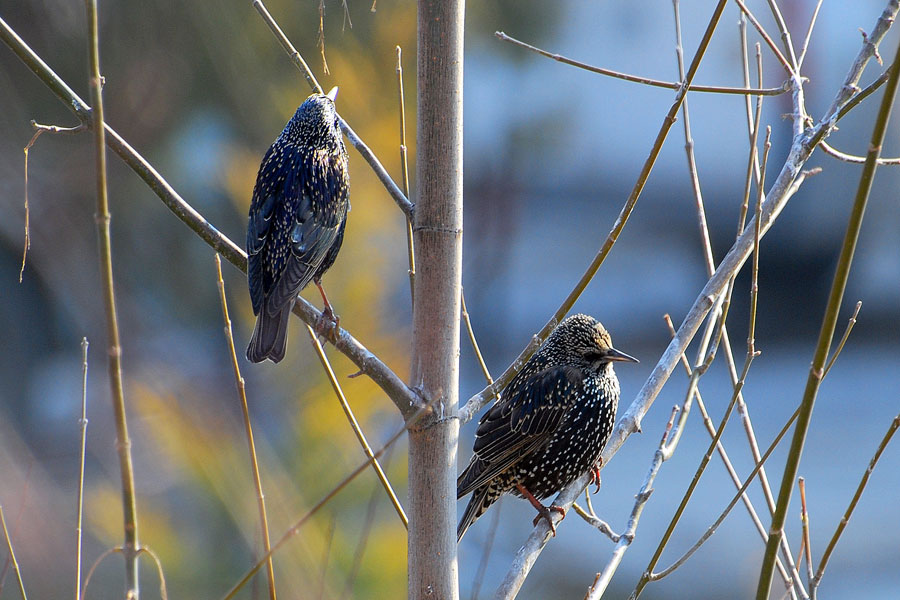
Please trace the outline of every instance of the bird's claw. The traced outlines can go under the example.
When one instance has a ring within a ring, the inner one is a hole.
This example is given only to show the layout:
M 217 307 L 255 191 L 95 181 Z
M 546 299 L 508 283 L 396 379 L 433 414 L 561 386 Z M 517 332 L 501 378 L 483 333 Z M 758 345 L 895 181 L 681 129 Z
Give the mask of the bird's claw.
M 561 520 L 565 518 L 566 512 L 564 508 L 552 504 L 548 507 L 542 506 L 538 510 L 539 514 L 533 519 L 533 525 L 536 526 L 542 518 L 546 520 L 549 526 L 551 534 L 555 537 L 556 535 L 556 527 L 552 519 L 552 512 L 558 512 L 561 516 Z
M 595 484 L 596 486 L 594 493 L 598 493 L 600 490 L 601 479 L 600 474 L 600 469 L 602 462 L 594 465 L 591 469 L 591 477 L 590 481 L 588 485 Z
M 323 338 L 335 341 L 340 330 L 340 317 L 334 313 L 330 305 L 326 305 L 316 323 L 315 328 L 316 334 Z

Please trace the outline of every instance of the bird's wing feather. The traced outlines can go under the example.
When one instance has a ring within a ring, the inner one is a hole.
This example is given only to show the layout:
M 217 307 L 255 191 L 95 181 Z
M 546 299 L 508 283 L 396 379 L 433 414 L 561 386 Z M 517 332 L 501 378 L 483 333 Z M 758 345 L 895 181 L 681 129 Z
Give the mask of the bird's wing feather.
M 577 368 L 565 365 L 547 368 L 531 376 L 516 377 L 504 391 L 501 397 L 481 419 L 477 430 L 472 461 L 458 479 L 459 493 L 465 494 L 464 489 L 471 490 L 489 481 L 548 442 L 560 425 L 567 410 L 577 396 L 583 377 Z
M 338 202 L 330 202 L 332 191 L 327 183 L 335 166 L 329 156 L 317 153 L 307 157 L 297 146 L 281 144 L 277 156 L 268 151 L 258 176 L 250 211 L 247 241 L 251 295 L 256 313 L 264 303 L 269 314 L 276 314 L 310 281 L 336 239 L 343 216 L 335 207 Z

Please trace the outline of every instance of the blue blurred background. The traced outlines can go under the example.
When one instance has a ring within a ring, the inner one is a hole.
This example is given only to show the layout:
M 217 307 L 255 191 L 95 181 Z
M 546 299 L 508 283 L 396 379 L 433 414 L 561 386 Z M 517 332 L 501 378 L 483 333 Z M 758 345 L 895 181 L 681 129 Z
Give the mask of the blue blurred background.
M 677 80 L 671 2 L 546 2 L 506 0 L 468 6 L 465 74 L 465 192 L 464 283 L 469 311 L 489 368 L 499 375 L 565 297 L 605 238 L 639 172 L 674 93 L 580 71 L 497 41 L 494 30 L 592 64 L 671 81 Z M 122 540 L 120 491 L 105 364 L 105 339 L 94 224 L 94 160 L 91 136 L 42 136 L 29 153 L 30 248 L 21 285 L 18 281 L 24 238 L 24 148 L 33 133 L 28 121 L 74 126 L 75 118 L 5 47 L 0 56 L 0 298 L 0 493 L 29 593 L 38 598 L 68 595 L 74 576 L 75 493 L 77 488 L 82 335 L 91 340 L 85 520 L 85 562 Z M 259 546 L 253 494 L 239 409 L 225 346 L 211 249 L 180 223 L 115 155 L 109 154 L 113 248 L 142 541 L 161 555 L 171 597 L 220 597 L 246 570 Z M 196 209 L 241 246 L 254 177 L 262 154 L 309 90 L 249 2 L 128 1 L 101 4 L 101 53 L 107 119 Z M 808 489 L 813 557 L 817 562 L 891 418 L 899 412 L 900 218 L 895 167 L 879 169 L 840 319 L 841 330 L 857 299 L 865 303 L 849 343 L 821 389 L 801 469 Z M 808 165 L 824 171 L 806 182 L 761 244 L 756 358 L 744 392 L 761 446 L 766 447 L 799 403 L 860 168 L 815 152 Z M 662 314 L 679 323 L 706 280 L 680 120 L 673 128 L 636 210 L 614 250 L 574 309 L 602 319 L 619 348 L 642 359 L 618 369 L 625 404 L 631 401 L 670 339 Z M 252 367 L 243 361 L 274 538 L 364 459 L 301 328 L 294 324 L 285 363 Z M 395 45 L 402 45 L 411 158 L 415 156 L 415 6 L 409 2 L 347 2 L 352 29 L 338 0 L 324 2 L 326 76 L 318 47 L 318 2 L 271 0 L 266 4 L 326 87 L 340 85 L 338 108 L 396 178 L 400 178 Z M 364 474 L 301 531 L 276 560 L 277 585 L 284 598 L 399 597 L 405 590 L 405 532 L 370 473 Z M 357 153 L 351 148 L 352 210 L 342 256 L 324 280 L 344 326 L 403 376 L 407 375 L 410 313 L 403 217 Z M 900 451 L 889 446 L 829 566 L 822 590 L 832 598 L 895 598 L 898 586 Z M 695 148 L 715 257 L 722 257 L 734 239 L 748 151 L 744 101 L 739 97 L 692 93 L 689 97 Z M 741 598 L 753 593 L 764 545 L 741 505 L 687 565 L 646 589 L 645 597 Z M 0 15 L 85 99 L 87 95 L 85 24 L 82 4 L 53 0 L 0 0 Z M 861 44 L 858 28 L 871 30 L 884 1 L 824 4 L 804 63 L 808 111 L 815 120 L 827 109 Z M 674 458 L 663 466 L 634 542 L 613 582 L 612 598 L 632 590 L 710 440 L 695 413 Z M 622 531 L 672 405 L 683 403 L 687 381 L 679 367 L 643 422 L 644 435 L 633 436 L 603 472 L 603 487 L 593 504 L 614 529 Z M 612 544 L 571 514 L 529 577 L 520 598 L 580 597 L 610 554 Z M 661 561 L 668 565 L 710 525 L 735 490 L 715 457 Z M 355 366 L 331 349 L 331 357 L 353 408 L 376 447 L 400 425 L 388 399 L 365 378 L 345 379 Z M 741 86 L 738 9 L 730 4 L 695 80 L 700 84 Z M 526 503 L 507 498 L 479 597 L 489 597 L 530 529 L 532 510 Z M 829 142 L 848 153 L 865 153 L 879 94 L 844 119 Z M 773 128 L 770 183 L 790 145 L 789 98 L 766 98 L 762 119 Z M 460 549 L 461 597 L 469 597 L 492 519 L 488 515 L 470 531 Z M 253 324 L 243 274 L 224 266 L 238 348 L 244 348 Z M 749 277 L 739 276 L 728 323 L 738 364 L 746 351 Z M 721 354 L 699 387 L 716 423 L 732 392 Z M 682 5 L 685 58 L 693 56 L 714 1 Z M 121 559 L 114 557 L 97 569 L 92 593 L 110 598 L 121 590 Z M 741 426 L 733 421 L 722 438 L 741 476 L 753 466 Z M 815 1 L 784 2 L 785 19 L 799 47 Z M 468 343 L 462 340 L 462 401 L 485 385 Z M 387 470 L 405 498 L 405 448 L 400 442 Z M 780 86 L 784 72 L 764 46 L 765 86 Z M 771 35 L 777 32 L 765 1 L 749 3 Z M 769 460 L 769 475 L 776 488 L 785 456 L 783 447 Z M 788 537 L 799 548 L 799 503 L 790 512 Z M 460 463 L 468 458 L 474 423 L 461 432 Z M 141 573 L 146 596 L 155 594 L 155 574 L 149 564 Z M 883 155 L 900 155 L 895 118 Z M 755 483 L 750 497 L 767 524 L 765 502 Z M 890 62 L 899 32 L 891 31 L 881 49 Z M 870 83 L 882 70 L 872 62 L 860 83 Z

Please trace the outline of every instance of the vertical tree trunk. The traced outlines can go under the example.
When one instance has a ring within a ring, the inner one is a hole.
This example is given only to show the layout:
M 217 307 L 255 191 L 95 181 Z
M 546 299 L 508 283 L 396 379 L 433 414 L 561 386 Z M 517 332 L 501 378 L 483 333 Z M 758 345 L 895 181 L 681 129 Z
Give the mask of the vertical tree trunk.
M 459 424 L 457 419 L 462 229 L 462 142 L 464 1 L 460 0 L 419 0 L 418 16 L 416 208 L 414 230 L 417 269 L 411 385 L 419 387 L 428 401 L 436 399 L 433 414 L 409 434 L 409 485 L 408 598 L 452 600 L 458 599 L 456 522 L 456 456 Z

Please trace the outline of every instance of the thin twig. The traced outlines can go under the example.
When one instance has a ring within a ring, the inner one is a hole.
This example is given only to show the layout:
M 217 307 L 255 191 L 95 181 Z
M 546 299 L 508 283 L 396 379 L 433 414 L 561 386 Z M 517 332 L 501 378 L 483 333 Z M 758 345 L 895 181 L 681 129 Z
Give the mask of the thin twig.
M 76 539 L 76 567 L 75 600 L 81 600 L 82 543 L 83 503 L 85 466 L 87 419 L 87 392 L 88 370 L 88 350 L 89 342 L 84 336 L 81 343 L 82 351 L 82 391 L 81 414 L 79 424 L 81 436 L 80 447 L 79 472 L 77 499 Z
M 323 600 L 325 596 L 327 570 L 334 538 L 336 527 L 336 519 L 333 514 L 329 524 L 328 532 L 326 536 L 326 542 L 323 555 L 318 594 L 316 596 L 317 600 Z
M 591 72 L 641 84 L 675 90 L 680 90 L 682 86 L 681 82 L 670 82 L 632 75 L 612 70 L 594 66 L 557 54 L 543 50 L 512 37 L 501 31 L 496 31 L 495 36 L 502 41 L 508 42 L 536 53 L 547 58 Z M 739 88 L 719 86 L 704 86 L 691 84 L 687 90 L 691 92 L 700 92 L 757 96 L 761 95 L 772 96 L 783 94 L 789 91 L 786 86 L 775 88 Z
M 36 131 L 24 149 L 24 213 L 24 246 L 21 266 L 19 276 L 19 283 L 22 283 L 27 254 L 31 244 L 30 233 L 30 214 L 28 194 L 28 163 L 29 151 L 40 135 L 45 132 L 70 134 L 74 133 L 78 133 L 87 129 L 84 124 L 73 127 L 66 127 L 42 125 L 32 120 L 31 124 Z
M 107 193 L 106 148 L 106 134 L 102 94 L 102 79 L 100 69 L 97 0 L 85 0 L 88 24 L 90 69 L 89 86 L 91 93 L 95 143 L 97 197 L 95 218 L 99 243 L 101 284 L 107 329 L 108 366 L 116 430 L 116 445 L 118 453 L 122 484 L 125 572 L 126 597 L 139 598 L 138 551 L 140 547 L 133 465 L 131 453 L 131 441 L 128 433 L 121 362 L 122 352 L 117 320 L 112 258 L 110 227 L 110 216 Z
M 467 330 L 468 336 L 483 374 L 489 386 L 494 383 L 493 379 L 485 362 L 476 339 L 469 315 L 466 306 L 464 292 L 461 288 L 461 310 L 462 318 Z
M 418 409 L 388 441 L 377 451 L 373 455 L 373 459 L 368 459 L 361 464 L 348 475 L 292 525 L 273 546 L 271 550 L 254 564 L 250 569 L 231 589 L 222 599 L 229 600 L 259 571 L 269 558 L 298 533 L 304 524 L 343 489 L 372 464 L 373 460 L 381 457 L 385 452 L 392 445 L 424 416 L 432 411 L 432 403 L 440 398 L 436 397 L 433 401 Z
M 403 192 L 405 196 L 409 198 L 408 150 L 406 140 L 406 121 L 405 100 L 403 84 L 402 53 L 399 44 L 396 48 L 397 56 L 396 71 L 397 77 L 400 126 L 400 152 Z M 406 223 L 407 227 L 408 273 L 410 285 L 411 307 L 415 305 L 415 285 L 416 269 L 412 222 L 411 218 L 407 215 Z
M 751 113 L 749 98 L 746 104 L 747 115 L 750 138 L 750 150 L 743 199 L 740 210 L 737 232 L 738 237 L 744 229 L 752 184 L 755 178 L 757 190 L 763 189 L 765 184 L 761 177 L 757 148 L 757 144 L 763 99 L 759 96 L 756 103 L 755 114 Z M 785 536 L 782 545 L 783 561 L 779 559 L 776 564 L 780 574 L 788 587 L 790 597 L 796 597 L 796 592 L 790 585 L 790 579 L 784 565 L 792 573 L 798 589 L 802 590 L 797 569 L 790 552 L 790 544 Z M 761 456 L 748 409 L 742 394 L 738 394 L 737 408 L 750 448 L 753 459 L 758 462 Z M 723 344 L 725 348 L 725 360 L 733 386 L 737 385 L 739 377 L 727 330 L 723 329 Z M 765 468 L 761 466 L 759 480 L 770 514 L 774 511 L 775 503 Z M 749 62 L 746 50 L 746 16 L 741 12 L 741 26 L 742 62 L 744 79 L 749 83 Z M 755 43 L 757 80 L 760 86 L 763 79 L 763 67 L 760 43 Z M 760 531 L 764 541 L 769 537 L 763 527 Z M 729 296 L 733 287 L 734 279 L 729 285 Z M 802 591 L 801 596 L 806 596 Z
M 802 47 L 798 61 L 798 71 L 801 69 L 807 52 L 808 47 L 816 22 L 818 14 L 824 0 L 818 0 L 818 1 L 812 15 Z
M 829 297 L 802 401 L 800 414 L 786 463 L 775 511 L 770 530 L 770 537 L 763 560 L 757 591 L 757 600 L 766 600 L 770 591 L 775 552 L 782 536 L 788 508 L 813 410 L 836 325 L 865 210 L 871 190 L 877 165 L 900 80 L 900 70 L 895 66 L 891 72 L 874 126 L 867 156 L 854 201 Z M 894 63 L 900 58 L 900 45 L 897 46 Z M 865 45 L 872 43 L 867 37 Z
M 786 70 L 789 76 L 793 77 L 796 76 L 795 70 L 791 64 L 784 56 L 759 22 L 742 0 L 734 0 L 742 11 L 746 16 L 775 55 L 778 60 Z
M 609 538 L 613 543 L 617 543 L 620 539 L 621 535 L 614 532 L 608 524 L 596 515 L 591 506 L 587 511 L 581 507 L 577 503 L 573 503 L 572 507 L 578 515 L 590 525 L 595 528 L 601 533 Z M 588 493 L 585 497 L 589 498 Z
M 365 454 L 369 459 L 378 479 L 381 483 L 404 527 L 408 530 L 409 522 L 401 504 L 380 464 L 377 460 L 350 406 L 320 342 L 317 336 L 311 327 L 307 325 L 307 331 L 314 349 L 323 367 L 349 423 L 357 438 Z
M 668 133 L 675 121 L 678 112 L 708 47 L 727 0 L 719 0 L 680 88 L 664 119 L 653 145 L 629 196 L 606 239 L 585 272 L 557 310 L 516 359 L 494 383 L 469 399 L 459 411 L 460 423 L 467 423 L 479 410 L 505 387 L 566 315 L 603 263 L 623 230 L 641 194 L 658 157 Z
M 156 567 L 159 580 L 159 588 L 161 600 L 167 600 L 167 587 L 162 564 L 158 556 L 150 547 L 143 545 L 138 552 L 139 555 L 146 554 L 151 557 Z
M 618 540 L 610 560 L 596 576 L 584 600 L 598 600 L 606 590 L 614 574 L 618 568 L 626 551 L 633 541 L 636 533 L 637 526 L 643 510 L 653 491 L 652 485 L 663 462 L 667 461 L 673 454 L 674 448 L 678 444 L 678 440 L 671 440 L 672 446 L 668 447 L 669 437 L 679 408 L 676 404 L 673 408 L 648 472 L 638 493 L 625 530 Z
M 755 465 L 746 479 L 717 519 L 691 547 L 669 567 L 649 576 L 653 581 L 664 578 L 683 564 L 713 535 L 747 489 L 772 453 L 789 430 L 799 414 L 799 407 L 788 420 L 760 459 Z
M 374 154 L 363 142 L 344 119 L 339 117 L 342 130 L 353 146 L 357 149 L 373 170 L 394 200 L 411 221 L 414 208 L 408 197 L 401 191 Z M 295 66 L 302 72 L 313 91 L 320 94 L 324 93 L 321 87 L 306 62 L 268 11 L 261 0 L 253 0 L 252 4 L 270 29 Z
M 845 153 L 834 148 L 823 140 L 818 144 L 825 153 L 839 160 L 854 164 L 865 164 L 866 157 Z M 900 157 L 895 158 L 880 158 L 876 161 L 879 166 L 893 166 L 900 165 Z
M 271 15 L 261 0 L 253 0 L 252 4 L 275 36 L 277 40 L 292 61 L 304 75 L 306 79 L 313 91 L 319 94 L 324 94 L 323 90 L 316 79 L 308 65 L 301 55 L 294 47 L 283 31 Z
M 900 413 L 893 418 L 889 427 L 878 446 L 867 468 L 847 509 L 841 519 L 819 562 L 815 577 L 810 586 L 813 590 L 819 585 L 823 576 L 828 562 L 834 549 L 849 521 L 867 484 L 869 478 L 887 445 L 900 426 Z
M 20 594 L 22 600 L 27 600 L 27 597 L 21 573 L 8 530 L 3 512 L 2 505 L 0 505 L 0 524 L 2 524 L 3 533 L 6 541 L 12 567 L 16 575 Z
M 781 35 L 785 51 L 790 59 L 790 64 L 792 65 L 795 72 L 799 73 L 798 63 L 795 51 L 792 43 L 791 36 L 776 0 L 768 0 L 769 7 Z
M 849 320 L 848 324 L 842 337 L 830 360 L 824 369 L 823 378 L 827 375 L 833 365 L 843 349 L 855 324 L 863 301 L 859 300 L 856 305 L 854 311 Z
M 720 440 L 715 446 L 736 489 L 740 489 L 742 480 L 737 473 L 725 449 Z M 744 493 L 740 498 L 747 509 L 753 523 L 761 537 L 764 544 L 767 539 L 766 530 L 748 495 Z M 715 436 L 716 428 L 707 412 L 699 390 L 696 390 L 697 405 L 700 412 L 704 426 L 711 438 Z M 780 558 L 777 563 L 777 567 L 782 578 L 789 589 L 791 589 L 791 576 Z M 692 374 L 692 370 L 686 356 L 682 355 L 682 364 L 689 378 Z M 667 313 L 664 318 L 672 336 L 676 333 L 670 317 Z M 755 444 L 755 436 L 752 440 L 756 453 L 753 460 L 759 462 L 758 448 Z M 730 351 L 730 345 L 723 336 L 723 346 Z M 741 394 L 738 394 L 738 411 L 743 403 Z M 764 472 L 764 468 L 760 467 L 760 478 Z M 737 374 L 735 374 L 735 384 L 737 381 Z
M 231 320 L 229 315 L 219 254 L 215 254 L 215 260 L 217 276 L 217 282 L 224 322 L 224 330 L 241 407 L 248 447 L 252 476 L 254 481 L 264 553 L 270 551 L 270 540 L 266 507 L 259 469 L 246 392 L 245 382 L 241 374 L 235 348 Z M 273 562 L 270 558 L 267 564 L 267 576 L 269 595 L 270 600 L 276 600 L 276 592 Z
M 871 84 L 860 90 L 854 83 L 849 85 L 848 88 L 853 95 L 850 98 L 840 109 L 837 114 L 837 120 L 842 118 L 866 98 L 879 89 L 888 79 L 890 75 L 890 68 L 888 68 L 877 78 Z
M 325 5 L 324 0 L 319 0 L 318 6 L 319 16 L 317 46 L 319 47 L 323 68 L 323 73 L 326 75 L 330 74 L 326 58 L 325 51 L 324 19 Z
M 755 334 L 756 312 L 759 236 L 759 217 L 764 193 L 760 188 L 755 221 L 756 226 L 754 241 L 750 310 L 750 319 L 746 358 L 739 382 L 733 392 L 731 400 L 702 459 L 652 557 L 632 593 L 631 598 L 638 598 L 648 583 L 656 578 L 654 571 L 659 560 L 689 502 L 710 459 L 723 433 L 744 383 L 753 360 L 757 355 L 754 338 Z M 771 128 L 767 132 L 761 166 L 761 180 L 764 181 L 770 142 Z M 692 398 L 698 377 L 702 374 L 701 369 L 697 368 L 693 372 L 686 402 Z M 677 441 L 679 430 L 675 436 Z
M 807 580 L 810 591 L 811 597 L 815 600 L 815 592 L 812 586 L 813 576 L 813 570 L 810 539 L 810 524 L 806 496 L 805 480 L 801 475 L 798 479 L 801 501 L 801 515 L 802 537 L 801 554 L 797 560 L 798 565 L 802 558 L 803 550 L 805 549 L 807 572 Z
M 379 501 L 382 496 L 382 489 L 379 481 L 373 488 L 367 504 L 365 519 L 361 530 L 360 537 L 353 555 L 353 559 L 340 598 L 352 598 L 353 587 L 370 537 Z M 386 470 L 389 467 L 395 446 L 391 446 L 386 452 L 383 462 Z
M 117 547 L 110 548 L 103 552 L 92 564 L 87 573 L 81 592 L 81 597 L 84 598 L 90 582 L 97 567 L 108 557 L 115 553 L 123 553 L 123 550 L 121 546 L 115 546 Z

